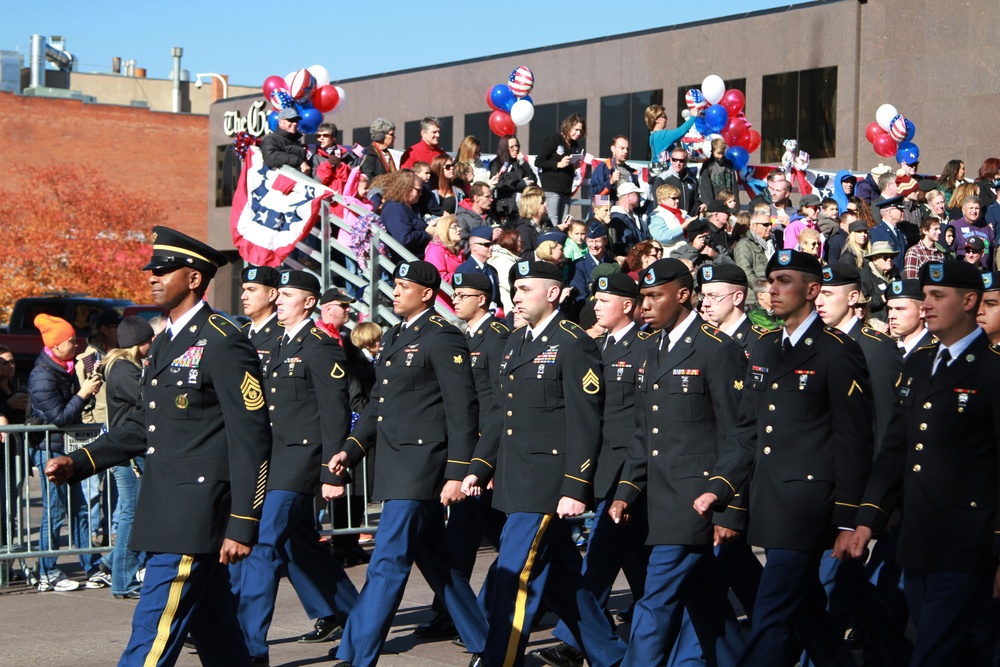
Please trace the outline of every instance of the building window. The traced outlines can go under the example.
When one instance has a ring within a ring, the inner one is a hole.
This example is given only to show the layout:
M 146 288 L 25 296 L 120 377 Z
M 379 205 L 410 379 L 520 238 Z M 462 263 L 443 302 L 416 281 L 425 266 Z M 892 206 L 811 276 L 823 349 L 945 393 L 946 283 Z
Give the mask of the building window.
M 489 118 L 492 112 L 489 111 L 465 114 L 465 134 L 475 136 L 481 143 L 481 150 L 483 154 L 495 154 L 497 149 L 499 138 L 492 131 L 489 126 Z
M 448 151 L 452 150 L 453 140 L 453 117 L 449 116 L 447 117 L 438 117 L 440 129 L 439 145 L 441 149 Z M 404 134 L 406 147 L 412 146 L 421 140 L 420 135 L 420 120 L 414 121 L 407 121 L 404 126 Z
M 630 143 L 630 159 L 643 160 L 650 160 L 649 132 L 645 124 L 645 109 L 652 104 L 663 105 L 663 93 L 660 89 L 626 94 L 601 97 L 601 121 L 600 144 L 597 150 L 600 155 L 608 155 L 614 136 L 626 136 Z
M 216 184 L 215 207 L 227 207 L 232 205 L 233 196 L 237 186 L 242 167 L 242 163 L 237 156 L 233 144 L 229 144 L 217 146 L 216 151 Z
M 549 136 L 559 132 L 559 127 L 562 121 L 575 112 L 586 120 L 587 110 L 587 103 L 585 99 L 549 104 L 535 105 L 535 113 L 531 125 L 529 144 L 529 153 L 535 155 L 540 151 L 542 145 Z M 581 149 L 586 148 L 586 137 L 584 136 L 578 142 Z
M 800 148 L 814 158 L 824 158 L 835 157 L 837 80 L 837 66 L 763 76 L 762 84 L 761 161 L 766 162 L 778 162 L 784 152 L 783 140 L 796 139 Z
M 370 146 L 372 142 L 370 131 L 370 127 L 354 128 L 352 132 L 352 142 L 361 146 L 366 147 Z
M 672 128 L 681 125 L 684 121 L 681 112 L 688 109 L 685 98 L 688 89 L 700 89 L 701 82 L 690 85 L 684 86 L 678 88 L 677 101 L 677 113 L 676 122 L 672 122 L 668 121 L 668 128 Z M 738 78 L 740 79 L 724 80 L 726 90 L 732 89 L 736 89 L 746 95 L 746 78 Z

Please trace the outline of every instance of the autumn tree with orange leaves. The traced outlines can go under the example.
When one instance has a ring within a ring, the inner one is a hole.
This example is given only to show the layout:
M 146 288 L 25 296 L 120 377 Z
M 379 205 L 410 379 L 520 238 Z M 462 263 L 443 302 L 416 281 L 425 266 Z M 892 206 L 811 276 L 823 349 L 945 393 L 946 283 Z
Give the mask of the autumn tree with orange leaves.
M 55 166 L 37 169 L 14 169 L 0 188 L 0 248 L 3 255 L 3 277 L 0 281 L 0 320 L 7 321 L 14 302 L 20 298 L 54 292 L 87 293 L 93 297 L 131 299 L 140 303 L 148 301 L 148 287 L 139 273 L 150 253 L 149 237 L 161 214 L 159 207 L 144 195 L 127 191 L 80 167 Z

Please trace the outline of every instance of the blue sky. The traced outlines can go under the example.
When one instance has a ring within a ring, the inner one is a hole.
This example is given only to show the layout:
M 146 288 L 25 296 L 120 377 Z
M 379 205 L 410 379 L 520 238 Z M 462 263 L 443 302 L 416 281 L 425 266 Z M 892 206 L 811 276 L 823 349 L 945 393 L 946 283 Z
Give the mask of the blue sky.
M 288 2 L 176 0 L 161 3 L 51 0 L 40 4 L 9 1 L 0 13 L 0 50 L 21 50 L 27 62 L 31 34 L 62 35 L 83 72 L 110 72 L 112 57 L 132 58 L 154 78 L 167 78 L 172 67 L 171 47 L 184 47 L 182 66 L 192 72 L 228 73 L 231 84 L 260 85 L 267 76 L 322 63 L 335 80 L 466 59 L 801 3 L 794 0 L 709 0 L 705 2 L 669 0 L 621 5 L 613 2 L 586 0 L 564 2 L 508 0 L 497 3 L 423 3 L 386 0 L 379 2 Z

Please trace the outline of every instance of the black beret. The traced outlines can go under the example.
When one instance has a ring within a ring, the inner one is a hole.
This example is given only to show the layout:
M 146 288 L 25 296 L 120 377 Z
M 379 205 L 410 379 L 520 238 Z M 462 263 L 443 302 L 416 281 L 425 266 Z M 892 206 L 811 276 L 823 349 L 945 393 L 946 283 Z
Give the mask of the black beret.
M 639 273 L 639 287 L 644 288 L 652 287 L 671 282 L 680 278 L 685 275 L 691 275 L 687 265 L 675 258 L 665 258 L 656 261 Z
M 563 280 L 562 272 L 559 267 L 554 264 L 543 261 L 518 261 L 514 267 L 514 279 L 535 278 L 554 280 L 561 283 Z
M 595 308 L 595 302 L 589 299 L 582 307 L 579 317 L 579 326 L 586 330 L 594 327 L 597 323 L 597 318 Z
M 208 245 L 176 230 L 161 226 L 153 226 L 153 252 L 150 260 L 141 270 L 153 270 L 186 266 L 199 270 L 209 279 L 214 277 L 219 267 L 228 264 L 228 259 L 220 252 Z
M 406 280 L 436 290 L 440 289 L 441 281 L 440 273 L 434 265 L 428 262 L 421 260 L 416 260 L 409 262 L 402 262 L 397 265 L 393 278 Z
M 984 289 L 984 291 L 996 291 L 1000 290 L 1000 272 L 992 271 L 994 272 L 986 272 L 982 274 L 982 278 Z
M 253 266 L 247 266 L 242 272 L 242 283 L 255 283 L 270 287 L 278 287 L 279 273 L 275 268 L 264 266 L 259 267 Z
M 321 288 L 318 278 L 314 275 L 308 272 L 300 270 L 286 270 L 281 272 L 279 280 L 279 288 L 289 287 L 299 289 L 313 293 L 318 297 L 321 292 Z
M 710 224 L 705 218 L 700 218 L 691 222 L 686 229 L 686 234 L 688 239 L 691 240 L 703 233 L 712 231 Z
M 491 295 L 493 287 L 489 276 L 483 273 L 475 272 L 458 272 L 453 275 L 452 284 L 455 289 L 460 287 L 475 290 Z
M 850 285 L 859 284 L 861 280 L 860 270 L 854 265 L 846 262 L 838 262 L 822 268 L 823 281 L 824 285 L 835 286 Z
M 139 316 L 130 316 L 123 319 L 118 325 L 117 330 L 119 347 L 124 348 L 129 348 L 151 340 L 154 336 L 154 331 L 147 321 L 143 318 Z
M 784 249 L 776 251 L 768 262 L 765 271 L 765 275 L 770 275 L 771 272 L 777 270 L 792 270 L 813 275 L 823 278 L 822 265 L 819 259 L 812 255 L 800 251 Z
M 908 279 L 904 280 L 895 280 L 891 282 L 889 290 L 885 297 L 886 301 L 890 301 L 894 299 L 907 299 L 923 301 L 925 296 L 920 286 L 920 281 L 916 279 Z
M 614 274 L 598 277 L 592 284 L 592 294 L 596 295 L 598 292 L 636 299 L 639 295 L 639 291 L 637 283 L 627 273 L 614 273 Z
M 709 265 L 700 266 L 697 274 L 700 284 L 713 283 L 724 283 L 744 286 L 748 286 L 748 280 L 744 270 L 735 264 L 722 264 L 717 266 Z
M 736 213 L 735 211 L 726 206 L 725 202 L 718 199 L 716 199 L 709 202 L 707 206 L 707 213 L 713 213 L 724 212 L 730 214 Z
M 333 287 L 324 292 L 320 298 L 320 305 L 324 305 L 331 302 L 338 302 L 346 304 L 352 303 L 356 301 L 356 299 L 348 294 L 344 289 Z
M 946 260 L 942 262 L 928 262 L 921 266 L 919 273 L 920 286 L 933 285 L 984 291 L 984 283 L 981 272 L 972 264 L 958 260 Z

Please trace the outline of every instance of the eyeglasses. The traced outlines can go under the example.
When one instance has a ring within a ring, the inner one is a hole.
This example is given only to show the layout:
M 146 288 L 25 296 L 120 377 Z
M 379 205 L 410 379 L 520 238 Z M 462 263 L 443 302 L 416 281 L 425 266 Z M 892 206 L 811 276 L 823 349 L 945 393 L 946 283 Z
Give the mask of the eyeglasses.
M 734 291 L 733 292 L 722 294 L 702 294 L 702 299 L 709 302 L 715 303 L 719 303 L 725 298 L 733 295 L 738 292 Z
M 415 191 L 420 192 L 422 192 L 422 187 L 413 186 L 415 187 L 411 188 Z
M 13 366 L 15 365 L 15 361 L 2 358 L 0 358 L 0 365 L 9 366 Z
M 492 242 L 476 242 L 472 245 L 476 245 L 484 247 L 492 247 Z
M 667 196 L 666 199 L 669 200 L 679 201 L 680 200 L 679 196 Z
M 686 158 L 678 158 L 670 157 L 670 162 L 685 163 L 686 163 Z
M 321 134 L 316 134 L 317 138 L 330 138 L 333 136 L 330 134 L 325 133 Z
M 453 295 L 453 302 L 461 301 L 467 298 L 473 298 L 481 295 L 479 294 L 475 294 L 461 293 L 455 292 Z
M 446 164 L 442 167 L 445 169 L 454 169 L 456 165 L 452 164 Z
M 520 144 L 515 144 L 511 146 L 510 145 L 509 149 L 518 149 L 520 148 Z

